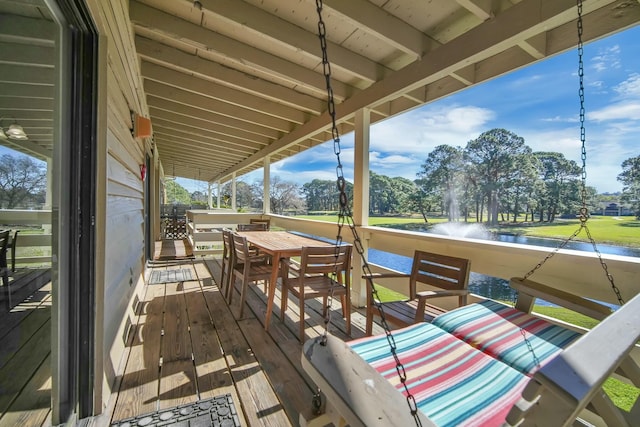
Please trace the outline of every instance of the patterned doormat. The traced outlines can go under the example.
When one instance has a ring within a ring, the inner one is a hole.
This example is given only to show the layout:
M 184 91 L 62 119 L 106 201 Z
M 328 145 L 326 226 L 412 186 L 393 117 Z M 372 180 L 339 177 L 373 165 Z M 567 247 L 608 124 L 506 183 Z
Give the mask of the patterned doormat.
M 111 424 L 112 427 L 136 427 L 140 426 L 157 427 L 163 426 L 184 427 L 237 427 L 241 426 L 237 412 L 231 395 L 228 394 L 200 401 L 194 403 L 181 405 L 174 408 L 160 410 L 152 413 L 139 416 L 118 421 Z
M 182 282 L 186 281 L 195 280 L 192 276 L 191 269 L 179 269 L 177 270 L 152 270 L 149 280 L 149 284 L 157 284 L 177 282 Z

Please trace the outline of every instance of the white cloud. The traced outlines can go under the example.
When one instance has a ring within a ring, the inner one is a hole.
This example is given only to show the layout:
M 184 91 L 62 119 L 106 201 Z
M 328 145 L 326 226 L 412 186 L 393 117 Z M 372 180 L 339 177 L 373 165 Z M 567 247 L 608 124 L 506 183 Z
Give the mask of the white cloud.
M 618 85 L 614 87 L 614 91 L 622 98 L 640 98 L 640 74 L 634 73 L 629 76 L 629 78 Z
M 599 110 L 593 111 L 587 114 L 587 118 L 598 121 L 623 120 L 638 120 L 640 117 L 640 100 L 636 102 L 628 102 L 609 105 Z
M 612 69 L 616 69 L 621 67 L 620 56 L 621 50 L 619 45 L 613 45 L 613 46 L 602 48 L 598 51 L 598 54 L 591 58 L 592 66 L 595 70 L 599 72 L 603 72 Z

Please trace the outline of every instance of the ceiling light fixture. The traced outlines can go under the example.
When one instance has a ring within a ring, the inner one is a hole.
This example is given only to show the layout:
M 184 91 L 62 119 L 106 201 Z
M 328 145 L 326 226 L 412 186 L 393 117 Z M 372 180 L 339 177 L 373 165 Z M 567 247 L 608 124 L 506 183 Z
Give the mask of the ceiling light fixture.
M 6 133 L 9 139 L 22 140 L 28 140 L 28 137 L 21 125 L 15 124 L 11 124 L 9 128 Z
M 0 140 L 5 140 L 9 139 L 16 140 L 27 140 L 29 139 L 26 133 L 22 127 L 16 123 L 14 118 L 14 123 L 9 126 L 6 130 L 0 125 Z M 0 118 L 0 123 L 2 120 Z

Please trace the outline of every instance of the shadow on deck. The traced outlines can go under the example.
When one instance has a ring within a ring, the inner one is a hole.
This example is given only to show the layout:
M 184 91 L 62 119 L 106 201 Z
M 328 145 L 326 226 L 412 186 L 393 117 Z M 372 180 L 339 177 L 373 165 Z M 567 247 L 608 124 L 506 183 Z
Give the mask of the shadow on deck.
M 268 332 L 264 330 L 266 296 L 262 286 L 251 286 L 243 318 L 239 318 L 239 297 L 229 307 L 218 289 L 220 266 L 217 259 L 208 259 L 166 263 L 155 262 L 153 269 L 191 269 L 191 275 L 196 280 L 147 285 L 144 299 L 141 303 L 138 324 L 133 328 L 125 373 L 121 379 L 117 399 L 111 418 L 112 423 L 156 411 L 163 411 L 176 406 L 227 394 L 231 395 L 243 426 L 280 426 L 297 425 L 300 413 L 310 419 L 313 410 L 312 399 L 316 389 L 301 368 L 300 360 L 302 345 L 298 340 L 297 311 L 295 300 L 291 301 L 283 322 L 279 318 L 280 290 L 278 285 L 272 323 Z M 307 301 L 306 334 L 308 339 L 322 334 L 324 322 L 321 301 Z M 331 333 L 343 339 L 348 339 L 339 304 L 334 302 Z M 353 339 L 364 335 L 364 317 L 356 311 L 352 316 Z

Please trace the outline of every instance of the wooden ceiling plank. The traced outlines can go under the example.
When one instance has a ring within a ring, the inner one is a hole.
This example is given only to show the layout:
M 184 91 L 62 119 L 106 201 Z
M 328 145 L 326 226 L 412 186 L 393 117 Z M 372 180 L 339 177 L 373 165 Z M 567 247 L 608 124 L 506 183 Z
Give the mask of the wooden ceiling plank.
M 173 64 L 189 72 L 200 75 L 236 89 L 244 91 L 258 97 L 262 97 L 271 101 L 278 102 L 284 105 L 317 115 L 326 108 L 326 102 L 322 100 L 270 82 L 254 77 L 180 50 L 137 35 L 136 40 L 136 47 L 139 55 L 146 60 L 168 64 Z
M 249 147 L 245 147 L 235 144 L 231 144 L 222 140 L 204 135 L 194 133 L 170 126 L 166 126 L 165 123 L 160 121 L 157 125 L 154 125 L 154 134 L 162 135 L 184 139 L 200 143 L 205 146 L 211 147 L 220 150 L 227 150 L 232 154 L 241 157 L 257 150 Z
M 240 129 L 235 129 L 230 127 L 209 122 L 196 117 L 188 116 L 177 114 L 171 111 L 162 110 L 152 107 L 148 110 L 153 117 L 152 125 L 158 120 L 162 120 L 172 123 L 179 123 L 194 129 L 199 129 L 218 136 L 220 138 L 225 138 L 232 143 L 239 145 L 248 145 L 254 148 L 263 147 L 273 141 L 265 137 L 247 132 Z
M 182 90 L 188 91 L 233 105 L 298 124 L 306 122 L 307 114 L 290 107 L 264 99 L 253 96 L 245 92 L 230 88 L 211 81 L 188 75 L 150 62 L 142 61 L 142 72 L 145 79 L 151 80 L 171 85 Z
M 149 103 L 151 106 L 161 110 L 173 112 L 181 115 L 185 115 L 209 122 L 213 124 L 243 131 L 249 133 L 268 138 L 270 141 L 278 139 L 282 136 L 281 132 L 261 126 L 251 124 L 237 119 L 233 117 L 224 116 L 213 112 L 207 111 L 187 105 L 174 102 L 174 101 L 157 97 L 152 94 L 148 94 Z
M 262 51 L 233 39 L 147 6 L 137 1 L 133 0 L 130 3 L 130 15 L 133 23 L 144 26 L 150 29 L 157 29 L 194 46 L 216 52 L 245 65 L 256 66 L 264 72 L 272 73 L 278 77 L 313 90 L 321 96 L 326 92 L 324 77 L 319 73 Z M 352 95 L 353 89 L 335 80 L 334 85 L 335 94 L 340 100 Z
M 215 112 L 219 114 L 238 119 L 247 122 L 273 129 L 282 132 L 288 132 L 293 128 L 293 124 L 285 120 L 267 116 L 257 112 L 232 105 L 209 98 L 205 96 L 199 95 L 157 82 L 146 80 L 144 86 L 147 93 L 155 96 L 198 108 L 207 111 Z
M 4 42 L 0 41 L 0 52 L 2 52 L 2 56 L 0 58 L 0 62 L 5 63 L 27 66 L 34 66 L 50 68 L 54 68 L 55 60 L 55 53 L 53 47 Z
M 39 67 L 26 66 L 14 64 L 4 64 L 0 63 L 0 82 L 11 83 L 53 86 L 55 81 L 55 71 L 51 69 Z
M 169 142 L 161 141 L 157 145 L 157 146 L 165 156 L 171 156 L 176 160 L 185 162 L 187 161 L 194 162 L 198 165 L 209 167 L 227 167 L 233 164 L 237 161 L 229 157 L 224 157 L 222 160 L 219 156 L 219 152 L 205 150 L 199 154 L 195 154 L 185 150 L 183 146 L 172 146 L 167 143 Z
M 56 43 L 54 42 L 57 32 L 57 27 L 53 22 L 40 19 L 31 18 L 14 15 L 4 14 L 0 14 L 0 39 L 5 41 L 21 43 L 27 43 L 36 45 L 53 47 Z
M 252 31 L 263 37 L 268 37 L 275 45 L 279 45 L 288 50 L 293 51 L 298 55 L 305 55 L 316 60 L 320 64 L 322 59 L 317 35 L 309 32 L 259 8 L 246 3 L 235 0 L 200 0 L 203 7 L 205 23 L 213 15 L 217 15 L 233 23 L 244 31 Z M 390 71 L 381 65 L 328 40 L 327 46 L 332 58 L 332 67 L 339 68 L 345 72 L 365 81 L 372 83 L 384 77 Z M 355 0 L 350 0 L 344 3 L 350 3 Z
M 52 86 L 11 83 L 0 83 L 0 96 L 23 97 L 28 98 L 32 98 L 53 99 L 54 95 L 54 87 Z
M 34 98 L 8 97 L 0 96 L 0 108 L 4 108 L 16 110 L 30 110 L 49 111 L 53 111 L 54 107 L 54 103 L 52 99 Z

